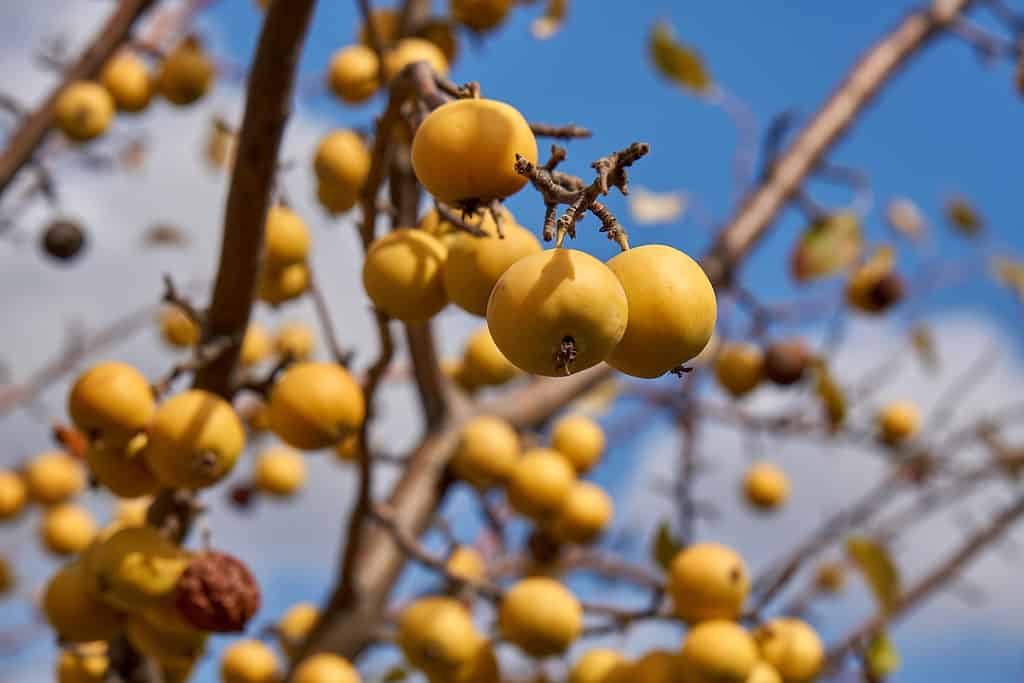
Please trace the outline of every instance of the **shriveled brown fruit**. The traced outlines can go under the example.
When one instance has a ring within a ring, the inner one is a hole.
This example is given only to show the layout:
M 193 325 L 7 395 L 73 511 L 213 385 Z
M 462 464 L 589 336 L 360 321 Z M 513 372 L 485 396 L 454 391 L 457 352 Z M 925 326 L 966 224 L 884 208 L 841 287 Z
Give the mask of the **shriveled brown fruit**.
M 205 551 L 195 556 L 179 579 L 175 589 L 175 605 L 184 618 L 195 627 L 204 631 L 223 633 L 243 631 L 247 623 L 259 608 L 261 601 L 260 589 L 257 581 L 245 564 L 233 556 L 218 551 Z
M 800 339 L 789 339 L 773 342 L 766 348 L 764 358 L 764 371 L 767 378 L 776 385 L 788 386 L 799 382 L 803 377 L 811 359 L 811 354 L 805 342 Z

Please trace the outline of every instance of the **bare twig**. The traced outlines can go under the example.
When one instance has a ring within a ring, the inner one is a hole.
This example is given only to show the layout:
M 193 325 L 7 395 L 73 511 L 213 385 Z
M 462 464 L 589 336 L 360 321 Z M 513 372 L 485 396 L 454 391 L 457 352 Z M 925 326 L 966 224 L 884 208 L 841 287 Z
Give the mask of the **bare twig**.
M 535 136 L 561 139 L 588 138 L 592 136 L 592 132 L 588 129 L 574 124 L 560 125 L 555 125 L 540 123 L 530 123 L 530 127 Z
M 320 325 L 333 361 L 347 368 L 355 355 L 353 350 L 345 350 L 338 339 L 328 304 L 311 267 L 307 264 L 309 271 L 309 290 Z

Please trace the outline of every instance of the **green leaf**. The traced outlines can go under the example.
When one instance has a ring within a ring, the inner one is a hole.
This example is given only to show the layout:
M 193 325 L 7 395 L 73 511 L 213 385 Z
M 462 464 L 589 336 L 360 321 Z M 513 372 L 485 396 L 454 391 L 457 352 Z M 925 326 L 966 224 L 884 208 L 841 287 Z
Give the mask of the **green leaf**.
M 884 678 L 898 671 L 901 665 L 901 658 L 887 631 L 883 630 L 877 633 L 868 644 L 865 653 L 865 662 L 874 679 Z
M 673 534 L 667 522 L 662 522 L 656 533 L 652 547 L 652 559 L 661 567 L 667 571 L 676 556 L 682 548 L 682 545 Z
M 954 229 L 967 236 L 976 236 L 984 226 L 984 220 L 977 210 L 969 201 L 962 197 L 954 197 L 947 201 L 945 207 L 946 218 Z
M 814 390 L 820 400 L 831 425 L 833 429 L 838 428 L 844 421 L 847 414 L 847 403 L 845 392 L 833 376 L 826 360 L 818 357 L 812 364 L 815 379 Z
M 840 212 L 823 217 L 811 223 L 804 231 L 792 255 L 791 268 L 793 276 L 799 283 L 828 277 L 850 268 L 859 258 L 863 250 L 863 239 L 860 222 L 858 215 L 848 212 Z
M 846 541 L 847 554 L 858 568 L 871 589 L 880 607 L 884 612 L 888 612 L 894 608 L 900 594 L 900 574 L 886 547 L 870 539 L 861 537 L 852 537 Z
M 653 27 L 649 39 L 649 49 L 650 55 L 658 71 L 667 78 L 687 89 L 700 94 L 705 93 L 710 90 L 713 84 L 710 76 L 700 56 L 694 49 L 679 42 L 671 25 L 665 21 L 660 21 Z

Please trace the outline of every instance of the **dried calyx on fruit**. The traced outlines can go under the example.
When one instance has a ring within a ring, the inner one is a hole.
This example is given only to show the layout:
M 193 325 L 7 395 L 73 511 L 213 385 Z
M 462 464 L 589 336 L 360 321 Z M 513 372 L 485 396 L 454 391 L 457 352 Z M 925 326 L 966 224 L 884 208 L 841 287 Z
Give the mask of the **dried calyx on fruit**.
M 230 555 L 215 551 L 204 551 L 193 558 L 179 579 L 175 589 L 175 605 L 183 617 L 195 627 L 205 631 L 225 633 L 243 631 L 246 624 L 259 608 L 261 599 L 258 582 L 243 562 Z

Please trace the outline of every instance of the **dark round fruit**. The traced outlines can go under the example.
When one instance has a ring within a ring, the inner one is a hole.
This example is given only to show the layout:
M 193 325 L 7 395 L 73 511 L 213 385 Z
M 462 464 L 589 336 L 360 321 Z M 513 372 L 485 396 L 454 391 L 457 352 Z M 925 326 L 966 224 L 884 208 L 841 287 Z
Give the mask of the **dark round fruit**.
M 773 342 L 765 351 L 765 373 L 769 380 L 778 385 L 786 386 L 791 385 L 801 380 L 811 359 L 811 355 L 805 343 L 800 338 Z
M 79 224 L 73 221 L 65 219 L 56 219 L 45 228 L 42 238 L 42 246 L 45 253 L 54 259 L 62 261 L 69 261 L 75 258 L 86 245 L 86 233 Z

